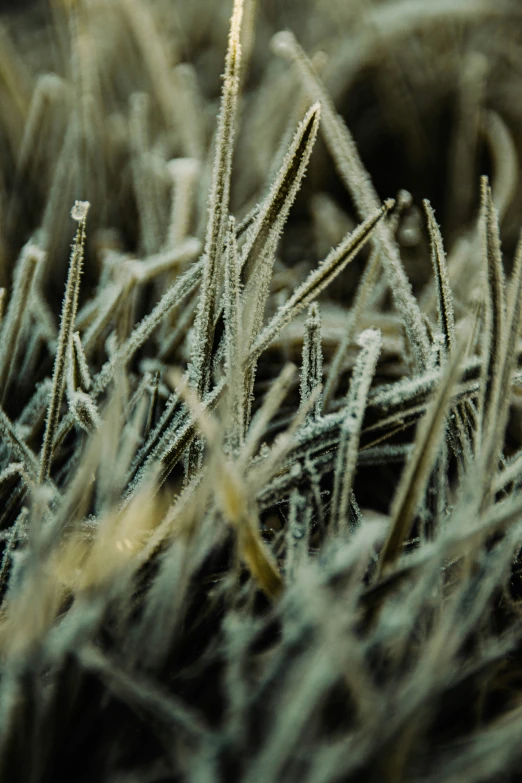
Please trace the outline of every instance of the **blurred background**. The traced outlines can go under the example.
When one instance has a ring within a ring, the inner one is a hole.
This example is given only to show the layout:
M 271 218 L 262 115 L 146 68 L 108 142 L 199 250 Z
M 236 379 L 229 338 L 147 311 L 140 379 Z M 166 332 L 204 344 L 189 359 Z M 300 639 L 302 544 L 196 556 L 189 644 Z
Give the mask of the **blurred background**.
M 37 230 L 50 253 L 45 274 L 50 295 L 61 293 L 72 230 L 67 216 L 75 198 L 91 200 L 86 286 L 93 284 L 99 272 L 99 249 L 112 245 L 137 254 L 151 253 L 162 247 L 169 217 L 173 177 L 166 163 L 178 157 L 198 161 L 198 186 L 207 182 L 231 5 L 227 0 L 22 0 L 1 3 L 0 38 L 0 131 L 2 161 L 0 183 L 0 285 L 6 285 L 21 246 Z M 273 54 L 269 44 L 276 31 L 291 29 L 313 61 L 354 136 L 364 162 L 382 199 L 407 189 L 413 205 L 405 211 L 398 235 L 407 271 L 418 290 L 431 274 L 420 200 L 428 197 L 434 206 L 450 251 L 477 216 L 479 175 L 486 173 L 493 178 L 506 256 L 511 256 L 517 238 L 522 202 L 518 162 L 522 149 L 522 8 L 519 3 L 494 0 L 283 0 L 247 0 L 244 39 L 245 63 L 241 123 L 235 161 L 233 208 L 240 218 L 259 197 L 274 166 L 281 142 L 309 102 L 291 65 Z M 315 263 L 354 223 L 354 210 L 321 142 L 315 151 L 306 185 L 295 207 L 280 251 L 286 264 Z M 202 233 L 206 216 L 205 186 L 199 188 L 191 232 Z M 357 264 L 349 273 L 343 296 L 350 296 L 350 275 L 358 276 Z

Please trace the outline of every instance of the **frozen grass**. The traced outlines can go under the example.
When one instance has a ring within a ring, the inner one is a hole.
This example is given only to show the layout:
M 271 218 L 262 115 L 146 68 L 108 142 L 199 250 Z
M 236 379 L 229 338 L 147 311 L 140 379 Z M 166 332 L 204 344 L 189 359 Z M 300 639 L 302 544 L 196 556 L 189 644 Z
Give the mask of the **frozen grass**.
M 0 34 L 0 130 L 4 139 L 0 176 L 0 425 L 0 780 L 35 783 L 59 780 L 100 783 L 414 781 L 516 781 L 522 758 L 522 595 L 521 242 L 518 161 L 522 150 L 520 10 L 516 2 L 393 0 L 370 3 L 270 3 L 206 0 L 81 0 L 65 3 L 34 3 L 27 15 L 5 17 Z

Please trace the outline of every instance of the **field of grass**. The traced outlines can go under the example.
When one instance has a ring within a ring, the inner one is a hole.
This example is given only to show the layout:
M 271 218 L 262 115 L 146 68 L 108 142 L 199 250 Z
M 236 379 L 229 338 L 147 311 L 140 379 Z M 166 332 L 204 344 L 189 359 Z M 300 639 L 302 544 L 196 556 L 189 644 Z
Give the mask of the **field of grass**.
M 522 217 L 522 5 L 516 0 L 40 0 L 0 6 L 0 779 L 1 783 L 218 783 L 381 783 L 479 783 L 521 780 L 522 748 Z

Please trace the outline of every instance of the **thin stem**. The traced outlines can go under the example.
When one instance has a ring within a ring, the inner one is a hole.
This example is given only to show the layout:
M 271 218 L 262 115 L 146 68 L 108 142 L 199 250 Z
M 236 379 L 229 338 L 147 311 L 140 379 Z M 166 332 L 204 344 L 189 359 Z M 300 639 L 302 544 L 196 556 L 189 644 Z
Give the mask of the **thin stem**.
M 72 218 L 78 222 L 78 226 L 71 255 L 69 270 L 62 310 L 56 355 L 53 373 L 53 385 L 48 409 L 44 439 L 40 460 L 39 483 L 43 483 L 49 478 L 53 451 L 53 444 L 58 425 L 60 409 L 65 385 L 66 364 L 70 354 L 74 324 L 77 310 L 79 289 L 83 263 L 87 213 L 90 206 L 88 202 L 81 202 L 77 201 L 71 213 Z

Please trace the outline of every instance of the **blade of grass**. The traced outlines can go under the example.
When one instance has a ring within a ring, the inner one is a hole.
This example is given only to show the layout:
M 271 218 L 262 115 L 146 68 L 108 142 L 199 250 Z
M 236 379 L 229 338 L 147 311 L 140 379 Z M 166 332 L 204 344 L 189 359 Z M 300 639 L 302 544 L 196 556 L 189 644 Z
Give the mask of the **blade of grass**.
M 483 342 L 483 367 L 479 405 L 480 439 L 477 439 L 477 449 L 487 437 L 495 417 L 494 403 L 497 397 L 498 384 L 501 377 L 502 346 L 505 326 L 505 283 L 500 244 L 498 217 L 493 202 L 491 190 L 486 177 L 481 179 L 481 212 L 480 225 L 484 262 L 486 267 L 487 281 L 486 315 Z
M 465 340 L 461 340 L 449 359 L 443 376 L 435 393 L 434 398 L 418 428 L 413 453 L 403 473 L 392 504 L 390 526 L 387 538 L 380 554 L 377 571 L 377 577 L 381 576 L 384 570 L 393 565 L 399 556 L 402 546 L 408 535 L 423 495 L 434 464 L 437 459 L 440 443 L 445 431 L 447 414 L 454 386 L 461 371 L 460 365 L 465 351 Z
M 89 203 L 76 201 L 71 214 L 78 223 L 78 227 L 71 256 L 65 294 L 63 302 L 58 342 L 53 373 L 53 385 L 48 409 L 44 439 L 40 460 L 39 483 L 43 483 L 49 478 L 53 451 L 54 440 L 58 425 L 61 404 L 65 386 L 66 363 L 69 356 L 75 319 L 77 310 L 80 279 L 82 271 L 87 213 L 89 208 Z
M 362 424 L 369 390 L 374 374 L 382 344 L 381 333 L 377 330 L 367 330 L 358 337 L 361 349 L 354 368 L 344 411 L 344 418 L 341 428 L 337 459 L 334 475 L 334 483 L 330 515 L 330 524 L 336 533 L 347 528 L 350 497 L 357 461 Z
M 220 112 L 218 121 L 211 190 L 209 197 L 209 212 L 204 252 L 204 271 L 194 329 L 194 351 L 190 370 L 191 382 L 199 397 L 204 397 L 208 390 L 215 320 L 217 304 L 217 292 L 222 272 L 221 265 L 224 242 L 228 225 L 232 163 L 234 147 L 236 118 L 238 105 L 241 64 L 241 47 L 240 42 L 243 11 L 243 0 L 235 0 L 231 19 Z
M 41 249 L 31 241 L 23 249 L 18 263 L 15 269 L 13 289 L 0 335 L 0 396 L 3 401 L 14 359 L 23 322 L 27 314 L 30 295 L 32 286 L 38 266 L 44 262 L 45 255 Z
M 361 220 L 366 220 L 379 208 L 380 202 L 374 187 L 363 165 L 352 136 L 336 110 L 312 64 L 291 33 L 282 31 L 273 38 L 273 46 L 277 53 L 292 60 L 296 65 L 304 87 L 313 99 L 320 102 L 322 109 L 322 128 L 327 146 L 342 179 L 354 201 Z M 386 225 L 382 224 L 375 232 L 373 239 L 374 245 L 379 248 L 384 269 L 387 275 L 394 302 L 403 321 L 418 371 L 429 365 L 430 350 L 428 338 L 419 307 L 403 268 L 397 247 Z
M 303 342 L 301 375 L 300 384 L 300 396 L 301 404 L 305 403 L 316 387 L 322 384 L 322 375 L 323 357 L 321 337 L 321 319 L 319 305 L 315 302 L 310 305 L 305 323 L 305 332 Z M 322 407 L 322 399 L 319 395 L 309 420 L 316 420 L 321 417 Z

